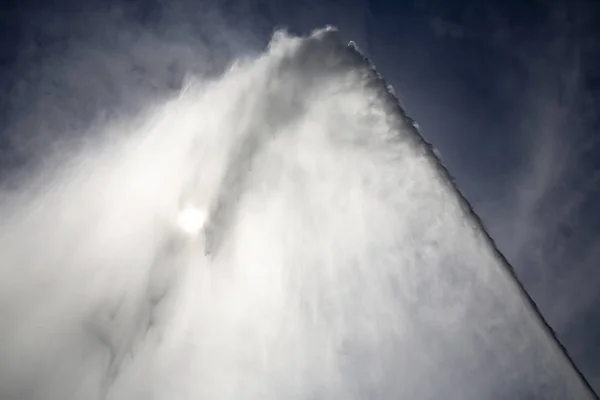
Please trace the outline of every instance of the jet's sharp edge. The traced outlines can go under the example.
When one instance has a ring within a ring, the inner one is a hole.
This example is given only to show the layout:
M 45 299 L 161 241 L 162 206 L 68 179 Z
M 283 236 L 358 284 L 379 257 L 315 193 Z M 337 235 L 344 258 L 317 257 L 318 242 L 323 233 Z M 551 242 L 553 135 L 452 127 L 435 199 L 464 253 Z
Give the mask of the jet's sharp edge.
M 514 289 L 531 313 L 533 318 L 538 322 L 549 340 L 555 345 L 567 364 L 572 370 L 581 384 L 587 391 L 590 399 L 600 399 L 597 394 L 574 362 L 567 350 L 558 338 L 555 332 L 543 316 L 536 303 L 527 292 L 515 273 L 514 269 L 504 255 L 500 252 L 493 239 L 489 234 L 480 218 L 476 213 L 470 203 L 458 187 L 453 177 L 435 153 L 432 145 L 424 139 L 417 128 L 415 123 L 407 114 L 400 100 L 390 89 L 384 78 L 379 74 L 370 60 L 358 50 L 357 46 L 351 42 L 346 47 L 346 51 L 356 60 L 357 64 L 362 65 L 366 68 L 369 74 L 368 78 L 372 80 L 389 110 L 392 114 L 400 115 L 404 125 L 402 128 L 412 133 L 411 139 L 415 140 L 416 144 L 423 149 L 437 171 L 443 179 L 448 188 L 457 198 L 463 210 L 481 233 L 487 245 L 500 262 L 513 285 Z

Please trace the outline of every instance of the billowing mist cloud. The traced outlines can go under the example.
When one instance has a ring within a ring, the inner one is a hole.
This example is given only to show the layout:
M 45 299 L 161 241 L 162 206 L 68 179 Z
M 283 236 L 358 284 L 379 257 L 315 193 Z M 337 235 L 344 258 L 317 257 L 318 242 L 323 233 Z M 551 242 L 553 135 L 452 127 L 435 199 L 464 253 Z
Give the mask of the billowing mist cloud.
M 265 44 L 249 31 L 237 26 L 236 31 L 226 24 L 220 11 L 209 3 L 203 7 L 181 1 L 167 4 L 157 3 L 146 9 L 135 3 L 123 3 L 111 5 L 89 1 L 82 10 L 74 4 L 63 3 L 46 8 L 38 5 L 28 10 L 28 3 L 24 3 L 22 12 L 17 15 L 20 26 L 15 44 L 18 48 L 8 72 L 6 86 L 9 102 L 5 111 L 7 120 L 3 131 L 2 162 L 4 170 L 49 157 L 49 153 L 63 153 L 67 144 L 60 141 L 67 139 L 70 147 L 75 143 L 88 140 L 95 126 L 102 126 L 109 120 L 130 116 L 155 102 L 178 93 L 186 83 L 187 76 L 205 79 L 219 75 L 236 58 L 258 53 Z
M 150 100 L 129 119 L 117 111 L 92 125 L 91 133 L 75 128 L 60 143 L 60 160 L 54 170 L 38 169 L 16 189 L 4 189 L 0 220 L 0 320 L 0 397 L 14 399 L 250 398 L 273 399 L 339 398 L 500 399 L 523 397 L 556 399 L 592 397 L 519 292 L 505 264 L 448 178 L 370 67 L 330 29 L 304 39 L 277 33 L 267 53 L 235 64 L 221 76 L 196 71 L 167 98 Z M 47 123 L 33 130 L 26 144 L 43 154 L 48 139 L 35 140 L 47 129 L 62 138 L 63 117 L 80 109 L 79 99 L 92 99 L 101 70 L 119 78 L 125 54 L 102 57 L 117 69 L 91 68 L 101 61 L 83 45 L 58 63 L 52 72 L 67 70 L 65 82 L 77 82 L 63 110 L 59 89 L 36 93 L 31 119 Z M 207 214 L 206 229 L 196 236 L 178 230 L 178 213 L 186 205 Z M 116 100 L 131 88 L 136 94 L 130 105 L 152 92 L 127 84 L 114 86 Z M 87 138 L 80 145 L 68 147 L 73 137 Z M 52 88 L 42 79 L 40 89 Z M 135 57 L 158 57 L 149 52 Z M 17 131 L 29 131 L 17 123 Z

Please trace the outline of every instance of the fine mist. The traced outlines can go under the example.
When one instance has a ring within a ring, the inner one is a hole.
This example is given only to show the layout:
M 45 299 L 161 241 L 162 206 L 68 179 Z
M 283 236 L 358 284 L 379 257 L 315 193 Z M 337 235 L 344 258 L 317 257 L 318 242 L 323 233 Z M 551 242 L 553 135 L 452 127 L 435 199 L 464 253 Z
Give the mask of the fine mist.
M 348 46 L 329 28 L 304 39 L 277 33 L 265 55 L 236 63 L 220 79 L 188 80 L 180 94 L 135 118 L 105 124 L 104 131 L 55 168 L 31 177 L 16 190 L 4 190 L 0 212 L 0 399 L 437 399 L 594 398 L 519 290 L 500 255 L 427 146 L 417 134 L 373 69 L 352 46 Z M 198 212 L 197 225 L 182 229 L 180 212 L 188 207 Z

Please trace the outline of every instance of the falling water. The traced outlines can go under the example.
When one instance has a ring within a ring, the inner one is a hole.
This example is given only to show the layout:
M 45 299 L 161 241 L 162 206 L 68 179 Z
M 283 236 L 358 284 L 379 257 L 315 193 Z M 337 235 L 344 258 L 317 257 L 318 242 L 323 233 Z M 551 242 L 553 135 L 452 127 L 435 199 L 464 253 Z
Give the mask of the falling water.
M 147 111 L 141 118 L 107 124 L 105 138 L 84 146 L 57 170 L 3 195 L 0 216 L 0 399 L 128 399 L 543 399 L 594 398 L 537 316 L 478 221 L 374 70 L 353 47 L 341 42 L 336 32 L 328 28 L 303 39 L 278 33 L 263 56 L 237 63 L 217 80 L 189 82 L 179 96 Z

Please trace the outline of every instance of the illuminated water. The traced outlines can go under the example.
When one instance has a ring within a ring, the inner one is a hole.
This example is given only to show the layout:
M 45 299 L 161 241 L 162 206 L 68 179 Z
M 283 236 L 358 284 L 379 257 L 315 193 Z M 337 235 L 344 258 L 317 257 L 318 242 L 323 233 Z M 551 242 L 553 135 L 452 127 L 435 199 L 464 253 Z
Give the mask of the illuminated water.
M 216 82 L 191 82 L 178 98 L 147 112 L 141 119 L 105 126 L 109 140 L 92 143 L 58 171 L 2 198 L 0 240 L 0 398 L 5 399 L 385 399 L 583 399 L 592 397 L 531 309 L 474 216 L 378 78 L 356 51 L 340 42 L 335 32 L 323 31 L 305 39 L 277 36 L 269 51 L 258 59 L 241 63 Z

